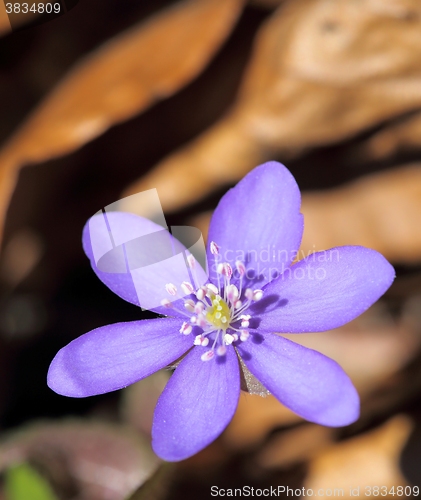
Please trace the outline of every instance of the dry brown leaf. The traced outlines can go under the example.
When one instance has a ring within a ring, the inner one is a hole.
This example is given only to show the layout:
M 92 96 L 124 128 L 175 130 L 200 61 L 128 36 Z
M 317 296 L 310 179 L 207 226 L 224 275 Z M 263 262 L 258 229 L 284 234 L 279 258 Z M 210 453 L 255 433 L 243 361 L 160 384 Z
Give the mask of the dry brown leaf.
M 396 324 L 385 312 L 381 304 L 377 304 L 354 321 L 338 329 L 319 333 L 282 335 L 293 341 L 322 353 L 338 362 L 348 374 L 361 395 L 363 404 L 373 392 L 387 382 L 389 378 L 407 365 L 418 354 L 421 344 L 421 325 L 418 318 L 414 318 L 414 311 L 404 311 L 400 322 Z M 231 448 L 247 448 L 260 442 L 275 428 L 286 426 L 302 420 L 272 396 L 265 398 L 242 393 L 237 411 L 232 422 L 223 437 Z
M 2 164 L 0 160 L 0 243 L 1 243 L 4 221 L 9 203 L 15 187 L 17 179 L 18 173 L 18 166 L 10 162 L 6 162 Z
M 168 498 L 168 493 L 171 489 L 173 487 L 174 479 L 177 475 L 177 470 L 174 463 L 163 462 L 154 474 L 135 492 L 130 497 L 124 500 L 164 500 Z
M 5 34 L 10 33 L 11 29 L 11 27 L 8 16 L 6 12 L 5 2 L 0 2 L 0 36 L 4 35 Z
M 273 9 L 277 8 L 280 4 L 285 2 L 285 0 L 249 0 L 249 3 L 257 5 L 260 7 L 269 8 L 269 9 Z
M 406 119 L 383 129 L 372 136 L 367 141 L 350 153 L 350 154 L 356 161 L 364 159 L 364 161 L 371 160 L 382 160 L 395 155 L 416 149 L 420 149 L 421 145 L 421 113 L 418 113 Z
M 380 251 L 389 261 L 416 263 L 421 261 L 421 164 L 413 164 L 364 177 L 339 188 L 324 191 L 304 193 L 302 197 L 302 211 L 305 220 L 304 233 L 299 256 L 300 259 L 312 252 L 343 245 L 361 245 Z M 206 239 L 211 215 L 210 211 L 197 216 L 190 220 L 191 225 L 198 228 Z
M 199 199 L 217 187 L 237 180 L 259 163 L 267 159 L 342 140 L 386 120 L 419 107 L 421 102 L 421 5 L 418 0 L 397 0 L 393 2 L 374 0 L 333 2 L 329 0 L 294 0 L 279 8 L 259 32 L 251 61 L 235 106 L 227 116 L 190 144 L 166 158 L 147 175 L 129 188 L 123 196 L 151 188 L 157 188 L 165 211 L 175 210 Z
M 44 252 L 44 243 L 39 234 L 29 228 L 23 228 L 13 233 L 4 249 L 0 261 L 0 278 L 3 283 L 7 285 L 10 290 L 15 287 L 26 278 L 38 263 Z
M 259 396 L 241 392 L 238 406 L 233 419 L 221 437 L 229 447 L 235 449 L 244 449 L 252 447 L 261 441 L 274 428 L 282 426 L 287 426 L 302 420 L 300 417 L 284 406 L 274 397 L 270 396 L 263 398 Z
M 28 12 L 24 14 L 21 13 L 17 14 L 10 14 L 10 20 L 7 14 L 5 6 L 6 2 L 0 2 L 0 36 L 4 36 L 17 28 L 33 21 L 37 17 L 42 15 L 37 12 Z M 50 0 L 38 0 L 37 4 L 41 3 L 45 4 Z
M 0 155 L 0 215 L 6 210 L 15 181 L 15 169 L 25 164 L 40 162 L 72 151 L 101 134 L 111 126 L 138 113 L 157 101 L 169 96 L 199 73 L 229 33 L 242 8 L 243 0 L 185 0 L 126 32 L 107 43 L 74 68 L 62 82 L 40 105 L 6 145 Z
M 322 453 L 310 462 L 308 475 L 304 485 L 306 489 L 312 488 L 316 493 L 320 489 L 325 491 L 339 488 L 344 490 L 344 495 L 338 495 L 345 499 L 350 497 L 350 489 L 360 487 L 360 496 L 365 496 L 365 486 L 386 486 L 388 490 L 393 486 L 406 486 L 407 482 L 400 471 L 399 466 L 400 453 L 405 445 L 413 428 L 413 423 L 407 416 L 399 415 L 387 421 L 384 425 L 362 435 L 337 444 Z M 329 494 L 318 494 L 318 498 L 330 498 Z
M 158 100 L 169 96 L 196 75 L 205 65 L 229 32 L 241 9 L 242 0 L 187 0 L 172 7 L 110 41 L 76 66 L 55 90 L 39 107 L 5 147 L 0 158 L 1 163 L 27 164 L 42 161 L 72 151 L 102 133 L 112 125 L 137 113 Z
M 393 375 L 409 364 L 417 355 L 421 346 L 421 323 L 414 324 L 413 312 L 404 313 L 398 324 L 391 318 L 380 304 L 376 304 L 355 320 L 342 327 L 326 332 L 303 334 L 288 334 L 284 336 L 295 342 L 322 353 L 338 362 L 351 378 L 363 400 L 369 398 L 370 394 L 389 379 Z
M 120 426 L 96 422 L 86 422 L 71 420 L 66 422 L 44 423 L 35 424 L 10 435 L 0 447 L 0 469 L 2 470 L 14 464 L 29 460 L 45 469 L 46 474 L 58 488 L 74 483 L 73 489 L 80 492 L 79 498 L 88 498 L 92 500 L 123 500 L 150 476 L 159 464 L 159 460 L 153 453 L 148 443 L 135 433 Z
M 294 428 L 290 429 L 274 436 L 256 457 L 256 464 L 263 468 L 285 468 L 295 464 L 309 459 L 318 454 L 325 448 L 331 444 L 334 439 L 335 433 L 335 429 L 313 424 L 304 424 Z
M 375 304 L 367 311 L 351 322 L 337 329 L 323 332 L 298 334 L 285 334 L 281 335 L 292 341 L 322 353 L 338 362 L 351 378 L 364 402 L 377 389 L 388 382 L 390 378 L 408 365 L 419 354 L 421 346 L 421 323 L 418 311 L 420 303 L 419 297 L 413 297 L 402 306 L 402 312 L 399 321 L 393 319 L 381 302 Z
M 305 218 L 305 226 L 302 247 L 305 251 L 325 249 L 340 245 L 356 244 L 375 249 L 380 252 L 388 259 L 395 262 L 410 262 L 415 263 L 421 261 L 421 164 L 412 165 L 365 177 L 342 188 L 318 193 L 308 193 L 303 196 L 302 211 Z
M 170 374 L 170 370 L 161 370 L 146 378 L 124 389 L 123 394 L 123 399 L 121 409 L 123 420 L 129 424 L 133 428 L 146 435 L 150 435 L 152 427 L 153 416 L 156 404 L 169 378 Z

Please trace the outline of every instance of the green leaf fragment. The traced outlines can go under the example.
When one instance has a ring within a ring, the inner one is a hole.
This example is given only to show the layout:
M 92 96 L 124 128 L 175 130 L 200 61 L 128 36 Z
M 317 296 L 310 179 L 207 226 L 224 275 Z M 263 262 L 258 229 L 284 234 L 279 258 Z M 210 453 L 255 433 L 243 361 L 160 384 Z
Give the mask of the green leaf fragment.
M 36 470 L 27 464 L 20 464 L 9 469 L 6 473 L 5 482 L 6 496 L 7 500 L 58 500 L 47 480 L 40 475 Z

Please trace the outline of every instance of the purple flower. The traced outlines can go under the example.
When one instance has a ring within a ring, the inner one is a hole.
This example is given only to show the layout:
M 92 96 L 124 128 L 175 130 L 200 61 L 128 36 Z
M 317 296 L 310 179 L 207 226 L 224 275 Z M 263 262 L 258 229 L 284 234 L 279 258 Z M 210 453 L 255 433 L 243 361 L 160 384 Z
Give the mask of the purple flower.
M 51 364 L 48 375 L 48 385 L 59 394 L 74 397 L 86 397 L 123 388 L 167 366 L 184 355 L 157 403 L 152 430 L 153 447 L 158 456 L 169 461 L 183 460 L 201 450 L 219 436 L 234 415 L 240 392 L 240 356 L 251 373 L 282 403 L 306 419 L 326 426 L 344 426 L 355 421 L 359 414 L 359 397 L 349 378 L 336 362 L 317 352 L 297 344 L 273 333 L 316 332 L 336 328 L 355 318 L 369 307 L 388 289 L 394 278 L 393 267 L 376 251 L 356 246 L 340 247 L 310 255 L 295 264 L 291 264 L 297 254 L 303 231 L 303 217 L 300 213 L 300 193 L 294 178 L 284 166 L 274 161 L 256 168 L 224 196 L 215 211 L 210 226 L 207 252 L 209 279 L 204 286 L 204 272 L 192 256 L 188 259 L 190 270 L 186 278 L 186 265 L 175 266 L 163 260 L 158 273 L 143 267 L 144 293 L 162 305 L 153 310 L 169 317 L 109 325 L 98 328 L 78 338 L 59 351 Z M 84 248 L 98 277 L 113 291 L 127 301 L 139 305 L 139 295 L 130 273 L 111 274 L 98 270 L 94 260 L 90 233 L 86 225 L 83 236 Z M 132 214 L 113 212 L 108 214 L 109 222 L 123 232 L 159 230 L 155 224 Z

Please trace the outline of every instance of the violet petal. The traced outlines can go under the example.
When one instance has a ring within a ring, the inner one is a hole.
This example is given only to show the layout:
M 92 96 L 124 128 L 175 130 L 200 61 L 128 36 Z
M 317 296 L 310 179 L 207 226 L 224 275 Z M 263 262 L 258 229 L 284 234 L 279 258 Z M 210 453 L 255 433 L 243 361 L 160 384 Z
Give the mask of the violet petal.
M 247 260 L 248 277 L 255 273 L 262 276 L 260 280 L 254 280 L 260 287 L 272 279 L 274 273 L 280 274 L 293 260 L 300 245 L 303 229 L 303 217 L 300 213 L 301 198 L 298 186 L 292 175 L 282 164 L 272 161 L 259 166 L 252 171 L 222 198 L 213 215 L 210 225 L 208 240 L 208 259 L 211 281 L 217 282 L 214 266 L 214 257 L 210 251 L 209 245 L 213 240 L 220 248 L 222 262 L 230 262 L 233 267 L 236 260 Z
M 202 361 L 201 356 L 206 350 L 200 347 L 195 347 L 180 364 L 173 374 L 158 401 L 155 412 L 152 433 L 153 441 L 152 445 L 156 454 L 167 461 L 178 461 L 190 457 L 204 448 L 220 435 L 233 416 L 237 406 L 240 390 L 239 362 L 233 347 L 228 348 L 225 356 L 217 357 L 209 361 Z
M 47 382 L 50 388 L 59 394 L 74 397 L 85 397 L 109 392 L 122 388 L 150 375 L 156 371 L 166 366 L 184 354 L 192 346 L 192 336 L 187 336 L 179 333 L 181 324 L 180 319 L 160 318 L 156 319 L 114 324 L 98 328 L 87 333 L 76 339 L 60 350 L 53 360 L 48 371 Z
M 185 248 L 160 226 L 149 220 L 127 212 L 108 212 L 105 219 L 102 214 L 97 215 L 90 219 L 84 228 L 82 240 L 85 252 L 90 260 L 93 270 L 102 282 L 115 293 L 126 301 L 161 314 L 177 317 L 184 317 L 177 310 L 165 308 L 160 305 L 162 299 L 171 299 L 164 288 L 167 283 L 173 283 L 179 288 L 182 281 L 190 281 L 190 277 L 183 254 L 179 252 Z M 158 235 L 155 239 L 134 249 L 141 254 L 140 258 L 144 261 L 160 259 L 156 263 L 129 270 L 127 266 L 129 247 L 134 240 L 151 234 Z M 105 262 L 112 272 L 105 272 L 97 267 L 99 254 Z M 205 273 L 197 262 L 197 271 L 204 282 Z M 183 304 L 181 300 L 173 303 L 177 308 L 183 310 Z M 160 251 L 163 256 L 162 261 L 157 255 Z M 164 258 L 172 253 L 176 255 Z M 111 237 L 115 236 L 114 242 Z
M 320 424 L 334 427 L 347 425 L 355 421 L 359 415 L 359 399 L 358 394 L 351 381 L 343 370 L 336 362 L 316 351 L 304 347 L 282 337 L 272 334 L 263 335 L 253 334 L 250 339 L 239 347 L 239 352 L 248 368 L 280 402 L 305 419 Z
M 357 246 L 346 246 L 315 253 L 286 270 L 284 274 L 266 286 L 262 300 L 249 309 L 256 318 L 256 325 L 260 331 L 270 332 L 291 333 L 313 332 L 329 330 L 343 325 L 357 317 L 379 299 L 391 285 L 395 276 L 394 269 L 381 254 L 373 250 Z

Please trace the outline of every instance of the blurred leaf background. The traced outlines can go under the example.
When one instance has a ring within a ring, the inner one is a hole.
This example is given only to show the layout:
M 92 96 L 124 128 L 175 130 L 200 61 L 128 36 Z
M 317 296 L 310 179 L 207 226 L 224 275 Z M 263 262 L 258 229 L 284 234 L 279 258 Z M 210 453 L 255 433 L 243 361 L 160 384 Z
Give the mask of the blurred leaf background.
M 3 14 L 0 18 L 0 145 L 0 224 L 3 238 L 0 259 L 0 499 L 19 500 L 19 488 L 31 487 L 35 498 L 74 500 L 175 499 L 210 498 L 210 487 L 233 488 L 248 485 L 257 488 L 281 485 L 297 488 L 343 488 L 347 498 L 351 487 L 421 485 L 421 3 L 416 0 L 83 0 L 67 14 L 46 24 L 28 24 L 11 34 Z M 205 235 L 211 214 L 220 196 L 255 166 L 271 158 L 286 163 L 303 190 L 304 235 L 301 254 L 345 244 L 366 245 L 383 253 L 397 267 L 397 280 L 381 301 L 349 325 L 327 333 L 301 335 L 295 339 L 336 359 L 348 371 L 362 398 L 361 420 L 344 429 L 328 429 L 303 421 L 273 399 L 242 393 L 236 416 L 223 435 L 203 452 L 180 464 L 161 464 L 149 447 L 153 407 L 170 373 L 162 372 L 119 392 L 80 401 L 52 394 L 45 382 L 47 367 L 58 349 L 87 330 L 109 323 L 148 316 L 109 292 L 94 276 L 80 246 L 81 229 L 88 218 L 103 206 L 134 192 L 157 187 L 169 225 L 195 224 Z

